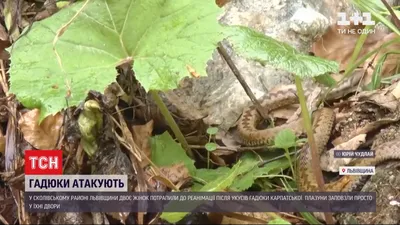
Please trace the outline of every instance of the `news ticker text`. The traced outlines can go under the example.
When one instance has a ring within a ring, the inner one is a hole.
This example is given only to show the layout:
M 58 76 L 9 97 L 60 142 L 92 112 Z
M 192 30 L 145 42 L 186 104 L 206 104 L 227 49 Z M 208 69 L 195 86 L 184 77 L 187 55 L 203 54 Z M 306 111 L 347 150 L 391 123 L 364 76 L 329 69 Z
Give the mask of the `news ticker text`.
M 117 211 L 122 212 L 182 212 L 350 212 L 354 213 L 361 212 L 376 212 L 376 192 L 327 192 L 323 193 L 319 192 L 308 193 L 294 192 L 178 192 L 71 192 L 25 192 L 25 207 L 28 212 L 113 212 Z

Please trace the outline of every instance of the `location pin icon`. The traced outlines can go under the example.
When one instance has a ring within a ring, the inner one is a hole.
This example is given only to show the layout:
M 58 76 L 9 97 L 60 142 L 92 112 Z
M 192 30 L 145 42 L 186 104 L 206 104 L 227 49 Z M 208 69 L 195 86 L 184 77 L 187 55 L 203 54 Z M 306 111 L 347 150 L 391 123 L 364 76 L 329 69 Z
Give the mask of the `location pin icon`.
M 343 174 L 346 170 L 345 168 L 342 168 L 342 169 Z

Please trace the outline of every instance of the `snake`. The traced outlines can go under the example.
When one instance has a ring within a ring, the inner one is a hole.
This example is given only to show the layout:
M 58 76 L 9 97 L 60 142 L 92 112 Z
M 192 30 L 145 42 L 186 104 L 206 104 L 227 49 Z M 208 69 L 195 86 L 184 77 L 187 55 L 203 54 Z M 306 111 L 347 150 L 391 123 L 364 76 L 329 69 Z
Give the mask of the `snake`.
M 263 118 L 261 116 L 257 110 L 256 106 L 252 105 L 244 110 L 238 121 L 237 128 L 242 143 L 248 146 L 268 145 L 281 130 L 289 128 L 293 130 L 296 135 L 304 134 L 304 130 L 301 118 L 296 121 L 272 128 L 262 129 L 258 129 L 257 126 Z M 335 121 L 335 114 L 333 110 L 329 108 L 324 107 L 317 110 L 312 114 L 313 122 L 312 127 L 318 155 L 319 157 L 325 149 L 330 137 Z M 298 169 L 295 175 L 298 185 L 298 191 L 303 192 L 319 192 L 319 188 L 314 173 L 314 169 L 311 163 L 312 156 L 309 144 L 305 144 L 301 150 L 298 157 Z M 299 103 L 296 86 L 297 85 L 286 85 L 279 90 L 269 92 L 263 99 L 260 104 L 265 113 L 267 114 L 276 109 L 286 106 Z M 394 140 L 380 145 L 371 150 L 375 150 L 375 158 L 358 158 L 355 166 L 374 166 L 388 160 L 400 160 L 400 151 L 398 151 L 400 140 Z M 325 100 L 334 100 L 342 97 L 355 91 L 355 86 L 362 78 L 364 74 L 363 70 L 357 68 L 352 75 L 334 88 L 326 96 Z M 339 177 L 340 179 L 325 184 L 323 189 L 327 192 L 349 192 L 354 190 L 362 181 L 365 176 L 359 175 L 347 175 Z M 304 93 L 307 98 L 312 93 L 313 88 L 304 88 Z M 324 90 L 328 88 L 324 86 L 320 87 Z

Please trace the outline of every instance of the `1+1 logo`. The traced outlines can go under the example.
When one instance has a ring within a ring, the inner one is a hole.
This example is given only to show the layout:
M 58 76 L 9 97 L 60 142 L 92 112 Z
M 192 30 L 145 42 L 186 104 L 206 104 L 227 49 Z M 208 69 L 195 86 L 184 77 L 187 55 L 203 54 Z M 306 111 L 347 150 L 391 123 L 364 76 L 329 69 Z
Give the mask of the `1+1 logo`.
M 371 25 L 375 25 L 375 20 L 374 22 L 371 18 L 371 13 L 367 12 L 363 12 L 361 17 L 358 12 L 353 13 L 353 15 L 349 17 L 349 20 L 347 20 L 347 14 L 344 12 L 339 12 L 338 14 L 338 18 L 337 25 L 342 26 L 347 26 L 351 24 L 352 21 L 354 25 L 366 25 L 364 26 Z M 354 29 L 356 28 L 349 29 L 345 29 L 341 28 L 343 29 L 337 29 L 339 34 L 368 34 L 375 33 L 375 29 Z

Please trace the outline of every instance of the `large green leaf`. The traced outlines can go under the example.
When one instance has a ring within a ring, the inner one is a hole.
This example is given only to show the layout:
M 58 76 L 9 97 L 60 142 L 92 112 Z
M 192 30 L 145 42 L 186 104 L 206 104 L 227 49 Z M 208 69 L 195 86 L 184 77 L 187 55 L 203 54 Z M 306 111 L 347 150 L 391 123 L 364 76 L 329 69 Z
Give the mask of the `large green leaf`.
M 247 58 L 255 60 L 263 64 L 267 64 L 287 71 L 304 78 L 307 77 L 315 77 L 330 72 L 338 73 L 339 67 L 337 62 L 331 61 L 301 53 L 286 43 L 278 41 L 261 33 L 246 27 L 240 26 L 232 26 L 230 27 L 226 27 L 225 32 L 228 40 L 232 45 L 235 51 L 239 54 Z
M 155 89 L 162 90 L 176 88 L 178 82 L 184 77 L 190 75 L 187 69 L 187 65 L 195 69 L 198 74 L 205 75 L 206 64 L 222 34 L 217 18 L 221 10 L 213 1 L 183 0 L 177 1 L 154 0 L 90 0 L 70 25 L 56 43 L 55 48 L 61 60 L 62 69 L 57 59 L 53 46 L 53 41 L 58 30 L 81 10 L 86 1 L 78 2 L 64 9 L 47 19 L 34 23 L 30 31 L 15 43 L 11 56 L 12 63 L 10 70 L 11 92 L 16 94 L 19 100 L 28 108 L 39 108 L 41 112 L 41 120 L 46 116 L 57 112 L 66 106 L 65 96 L 70 92 L 69 105 L 76 105 L 85 98 L 89 90 L 103 91 L 106 86 L 115 80 L 116 73 L 115 68 L 118 63 L 130 57 L 134 60 L 134 68 L 136 77 L 146 90 Z
M 154 163 L 158 166 L 171 166 L 178 163 L 184 163 L 191 175 L 195 175 L 196 171 L 196 167 L 194 165 L 194 161 L 188 157 L 185 151 L 181 146 L 181 145 L 174 141 L 168 132 L 164 132 L 162 135 L 158 135 L 151 138 L 151 146 L 152 154 L 151 158 L 153 163 Z

